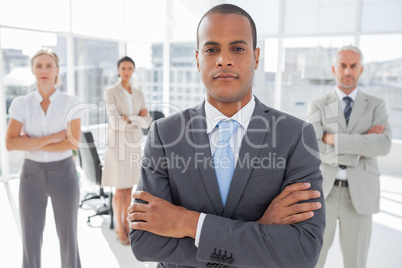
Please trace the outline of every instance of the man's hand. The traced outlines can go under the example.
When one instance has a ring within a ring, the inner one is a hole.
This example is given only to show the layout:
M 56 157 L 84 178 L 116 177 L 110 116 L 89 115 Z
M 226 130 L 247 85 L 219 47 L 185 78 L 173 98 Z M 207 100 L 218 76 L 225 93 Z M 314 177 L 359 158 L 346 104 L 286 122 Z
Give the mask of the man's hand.
M 200 213 L 188 210 L 182 207 L 174 205 L 166 200 L 156 197 L 149 193 L 142 191 L 138 191 L 132 194 L 132 198 L 145 201 L 148 204 L 134 203 L 127 209 L 128 215 L 127 219 L 131 228 L 150 232 L 162 236 L 176 238 L 191 237 L 195 239 L 197 226 Z
M 334 134 L 324 134 L 322 139 L 324 143 L 328 144 L 329 145 L 334 145 Z
M 383 125 L 376 125 L 372 127 L 371 127 L 367 133 L 368 134 L 382 134 L 385 129 L 385 126 Z
M 320 191 L 311 190 L 307 190 L 311 187 L 310 183 L 294 183 L 296 184 L 289 185 L 273 200 L 261 218 L 256 222 L 263 224 L 277 225 L 278 224 L 294 224 L 308 219 L 314 217 L 314 210 L 321 208 L 321 202 L 301 203 L 297 203 L 299 202 L 318 198 L 320 195 Z

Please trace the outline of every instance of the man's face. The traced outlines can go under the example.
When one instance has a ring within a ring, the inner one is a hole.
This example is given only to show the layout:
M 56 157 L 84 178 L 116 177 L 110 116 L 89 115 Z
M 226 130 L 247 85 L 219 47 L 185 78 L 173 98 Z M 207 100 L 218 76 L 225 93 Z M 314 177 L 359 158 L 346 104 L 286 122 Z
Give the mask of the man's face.
M 213 105 L 217 103 L 232 103 L 251 98 L 253 75 L 258 66 L 259 58 L 259 48 L 253 51 L 253 42 L 251 28 L 250 24 L 247 18 L 239 15 L 229 14 L 231 15 L 213 14 L 203 19 L 199 28 L 199 51 L 196 51 L 197 67 L 201 75 L 201 78 L 207 90 L 207 97 L 209 102 Z
M 345 50 L 340 52 L 338 56 L 337 60 L 334 66 L 332 66 L 332 71 L 336 78 L 337 85 L 344 93 L 348 94 L 356 88 L 358 84 L 358 80 L 360 76 L 363 71 L 363 67 L 360 63 L 360 57 L 358 53 L 349 50 Z

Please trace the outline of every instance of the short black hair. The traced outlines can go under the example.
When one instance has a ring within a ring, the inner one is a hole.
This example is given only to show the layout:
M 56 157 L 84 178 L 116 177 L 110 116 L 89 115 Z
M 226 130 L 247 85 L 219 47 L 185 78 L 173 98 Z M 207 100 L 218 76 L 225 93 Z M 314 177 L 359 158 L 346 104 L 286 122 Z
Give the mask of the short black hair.
M 130 57 L 126 56 L 122 57 L 118 62 L 117 65 L 118 69 L 121 63 L 126 61 L 131 62 L 134 66 L 135 69 L 135 63 Z
M 227 15 L 232 14 L 239 15 L 247 18 L 248 19 L 251 26 L 253 43 L 253 49 L 255 50 L 257 46 L 257 33 L 256 26 L 252 18 L 246 11 L 239 7 L 235 5 L 231 4 L 222 4 L 213 7 L 205 13 L 203 17 L 201 19 L 197 27 L 197 50 L 199 47 L 199 29 L 200 25 L 204 18 L 210 15 L 215 14 Z

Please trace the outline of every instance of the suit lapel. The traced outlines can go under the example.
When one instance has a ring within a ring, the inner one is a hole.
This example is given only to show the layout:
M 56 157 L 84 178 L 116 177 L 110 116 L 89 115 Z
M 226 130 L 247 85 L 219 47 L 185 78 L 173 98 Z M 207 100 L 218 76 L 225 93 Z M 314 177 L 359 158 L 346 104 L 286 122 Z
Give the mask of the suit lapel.
M 338 123 L 338 125 L 342 130 L 342 132 L 346 132 L 347 126 L 342 107 L 335 90 L 330 95 L 327 101 L 327 105 L 325 107 L 325 112 L 326 120 L 330 120 L 332 118 L 336 118 Z
M 191 120 L 190 126 L 191 132 L 191 136 L 195 149 L 195 153 L 202 156 L 204 158 L 209 160 L 212 159 L 209 138 L 206 132 L 207 128 L 204 101 L 200 106 L 196 107 L 192 112 L 190 116 Z M 214 168 L 207 164 L 206 168 L 200 167 L 199 169 L 208 195 L 214 208 L 216 215 L 223 215 L 223 205 L 220 194 L 219 187 L 216 176 Z
M 120 110 L 121 108 L 120 112 L 127 116 L 131 115 L 131 111 L 129 111 L 129 104 L 127 98 L 127 96 L 123 87 L 119 81 L 116 85 L 118 90 L 117 93 L 117 101 L 119 102 L 118 106 L 121 107 Z
M 250 161 L 243 161 L 246 159 L 252 159 L 259 156 L 260 146 L 263 145 L 266 136 L 269 130 L 262 119 L 267 120 L 266 112 L 270 109 L 264 105 L 255 97 L 256 105 L 246 133 L 243 139 L 239 156 L 232 180 L 225 207 L 223 216 L 226 217 L 231 218 L 244 191 L 248 181 L 252 168 L 248 165 Z M 255 130 L 262 130 L 264 129 L 268 130 L 264 133 Z
M 366 96 L 364 93 L 359 90 L 356 97 L 355 103 L 354 103 L 350 117 L 349 123 L 347 129 L 347 133 L 351 133 L 351 132 L 361 118 L 365 110 L 367 105 L 367 101 Z

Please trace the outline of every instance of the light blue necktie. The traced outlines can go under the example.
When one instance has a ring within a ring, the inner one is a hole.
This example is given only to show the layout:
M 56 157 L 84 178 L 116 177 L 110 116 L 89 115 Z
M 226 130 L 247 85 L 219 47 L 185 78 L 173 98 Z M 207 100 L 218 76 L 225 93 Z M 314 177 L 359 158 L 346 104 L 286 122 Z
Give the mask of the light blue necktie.
M 228 121 L 220 121 L 217 126 L 219 129 L 219 137 L 217 147 L 213 155 L 215 171 L 223 204 L 225 206 L 229 190 L 235 167 L 234 155 L 232 150 L 230 146 L 230 139 L 237 130 L 239 126 L 239 122 L 232 120 Z

